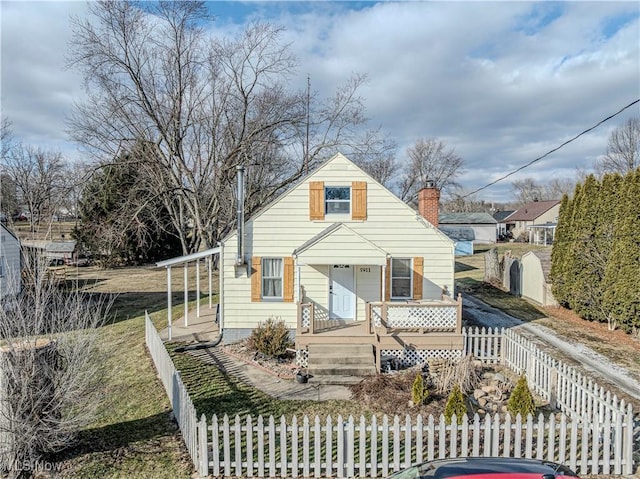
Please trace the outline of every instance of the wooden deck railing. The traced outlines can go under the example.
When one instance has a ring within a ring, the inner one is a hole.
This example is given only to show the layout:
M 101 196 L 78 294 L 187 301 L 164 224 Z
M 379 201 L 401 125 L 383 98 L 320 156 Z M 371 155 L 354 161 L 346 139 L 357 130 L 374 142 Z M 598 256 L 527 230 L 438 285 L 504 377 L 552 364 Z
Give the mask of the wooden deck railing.
M 368 303 L 368 316 L 372 331 L 383 329 L 386 333 L 393 332 L 409 331 L 425 333 L 437 331 L 455 332 L 461 335 L 462 327 L 462 299 L 459 293 L 457 302 L 445 295 L 440 301 L 377 302 Z

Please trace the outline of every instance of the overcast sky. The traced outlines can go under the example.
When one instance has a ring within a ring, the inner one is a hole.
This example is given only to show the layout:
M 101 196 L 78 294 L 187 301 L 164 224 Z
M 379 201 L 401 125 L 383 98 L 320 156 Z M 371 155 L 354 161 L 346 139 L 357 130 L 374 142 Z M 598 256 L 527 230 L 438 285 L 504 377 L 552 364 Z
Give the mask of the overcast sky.
M 559 3 L 491 2 L 213 2 L 208 6 L 217 19 L 212 26 L 214 34 L 231 35 L 251 20 L 265 20 L 285 26 L 300 64 L 295 87 L 303 88 L 309 73 L 313 89 L 323 96 L 329 95 L 354 72 L 366 73 L 370 80 L 362 92 L 372 126 L 380 126 L 399 145 L 398 160 L 406 161 L 405 149 L 419 138 L 439 138 L 465 160 L 465 170 L 460 182 L 467 191 L 479 188 L 543 154 L 640 97 L 640 1 Z M 25 143 L 61 151 L 70 158 L 81 158 L 76 146 L 68 142 L 64 120 L 83 93 L 80 75 L 64 68 L 70 32 L 69 15 L 85 15 L 85 2 L 14 2 L 1 0 L 1 117 L 10 119 L 15 137 Z M 480 199 L 501 201 L 510 199 L 510 180 L 531 177 L 543 182 L 556 177 L 575 177 L 577 170 L 590 171 L 596 158 L 604 152 L 610 131 L 633 115 L 640 115 L 638 103 L 595 130 L 515 176 L 477 194 Z

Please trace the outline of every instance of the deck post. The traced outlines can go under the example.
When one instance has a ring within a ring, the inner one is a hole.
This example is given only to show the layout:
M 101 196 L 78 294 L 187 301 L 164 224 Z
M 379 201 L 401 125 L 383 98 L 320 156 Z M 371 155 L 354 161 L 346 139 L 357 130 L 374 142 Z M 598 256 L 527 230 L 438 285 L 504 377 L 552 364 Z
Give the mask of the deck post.
M 171 266 L 167 266 L 167 298 L 168 310 L 167 315 L 168 327 L 167 325 L 168 331 L 168 340 L 171 341 L 172 339 L 172 283 L 171 270 Z
M 184 270 L 184 326 L 188 328 L 188 264 L 186 261 L 183 268 Z
M 310 334 L 315 334 L 315 328 L 314 307 L 314 303 L 310 301 L 309 305 L 309 309 L 310 313 L 309 312 L 310 319 L 310 323 L 309 328 Z
M 461 334 L 462 332 L 462 297 L 461 293 L 458 293 L 457 310 L 457 316 L 456 333 Z
M 200 300 L 199 302 L 200 294 L 200 259 L 197 259 L 196 262 L 196 317 L 199 318 L 200 316 Z

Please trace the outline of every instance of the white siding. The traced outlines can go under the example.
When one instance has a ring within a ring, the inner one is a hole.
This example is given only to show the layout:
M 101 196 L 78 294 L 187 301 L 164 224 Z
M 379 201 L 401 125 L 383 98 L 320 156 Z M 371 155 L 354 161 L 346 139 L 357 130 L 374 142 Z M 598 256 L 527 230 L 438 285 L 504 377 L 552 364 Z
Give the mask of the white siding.
M 265 257 L 277 257 L 292 256 L 294 250 L 336 222 L 342 222 L 352 230 L 390 255 L 398 257 L 424 256 L 424 299 L 439 299 L 443 288 L 453 293 L 454 285 L 454 260 L 453 243 L 441 233 L 428 225 L 410 208 L 341 155 L 337 155 L 320 169 L 247 223 L 245 242 L 247 260 L 250 265 L 252 256 Z M 224 289 L 225 327 L 251 327 L 272 315 L 279 316 L 295 328 L 297 311 L 296 303 L 250 303 L 250 279 L 246 274 L 235 278 L 233 263 L 236 249 L 236 238 L 234 234 L 224 240 L 225 246 L 224 264 L 225 270 Z M 350 186 L 353 181 L 367 181 L 367 219 L 354 221 L 345 215 L 327 215 L 324 221 L 309 221 L 309 181 L 324 181 L 325 186 Z M 326 305 L 328 282 L 326 268 L 302 267 L 300 277 L 307 296 L 320 297 L 324 296 L 322 304 Z M 357 271 L 356 285 L 357 293 L 364 295 L 358 299 L 358 319 L 364 319 L 364 298 L 379 298 L 380 283 L 374 284 L 372 278 L 382 276 L 373 274 L 365 279 Z M 351 263 L 358 267 L 366 267 L 365 258 L 356 256 L 363 252 L 354 252 L 355 261 Z M 347 244 L 335 244 L 323 251 L 330 256 L 336 248 L 350 248 Z M 359 280 L 364 282 L 361 290 Z
M 2 274 L 0 278 L 0 298 L 10 294 L 17 294 L 20 290 L 21 265 L 20 250 L 20 245 L 18 240 L 10 233 L 6 229 L 3 225 L 0 225 L 0 261 L 2 262 L 1 269 Z

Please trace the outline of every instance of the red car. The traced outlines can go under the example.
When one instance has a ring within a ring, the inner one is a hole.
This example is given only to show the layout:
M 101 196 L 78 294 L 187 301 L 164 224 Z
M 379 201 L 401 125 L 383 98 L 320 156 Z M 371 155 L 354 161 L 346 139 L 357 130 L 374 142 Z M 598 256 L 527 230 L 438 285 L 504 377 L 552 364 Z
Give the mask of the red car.
M 447 459 L 431 461 L 399 471 L 388 479 L 496 479 L 541 479 L 574 478 L 579 476 L 565 466 L 556 463 L 531 459 L 509 458 L 472 457 L 468 458 Z

